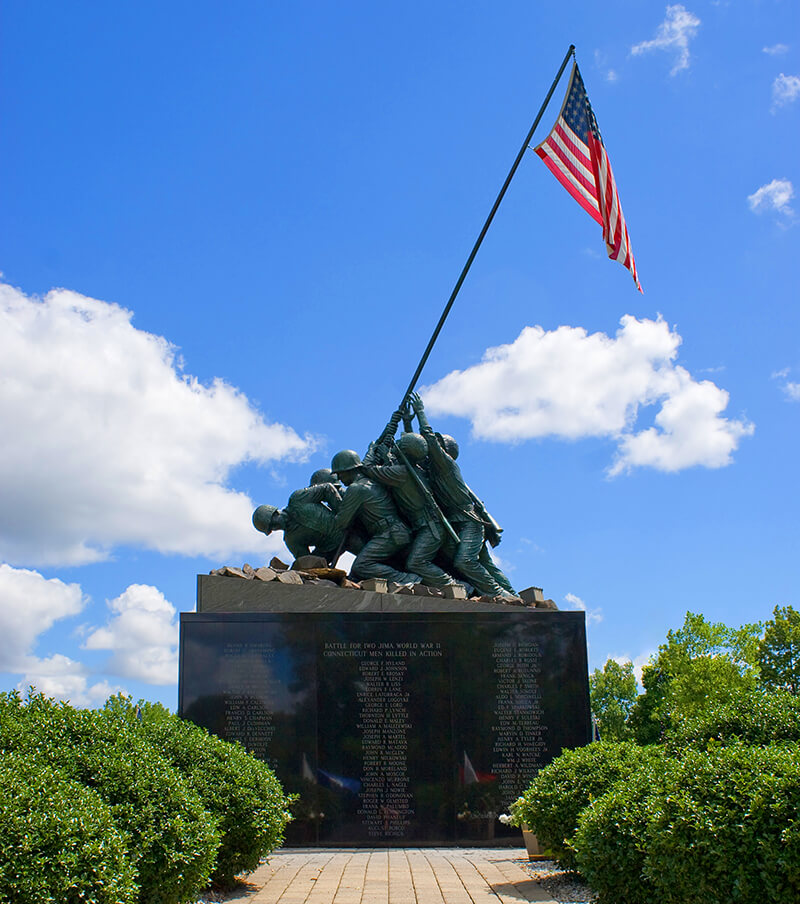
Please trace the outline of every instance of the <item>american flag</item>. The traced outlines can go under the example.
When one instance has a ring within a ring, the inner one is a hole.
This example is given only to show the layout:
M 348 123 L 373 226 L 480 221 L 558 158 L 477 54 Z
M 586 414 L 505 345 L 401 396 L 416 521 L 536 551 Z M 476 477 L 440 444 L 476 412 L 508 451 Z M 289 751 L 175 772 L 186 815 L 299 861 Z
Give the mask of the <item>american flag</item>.
M 642 291 L 637 274 L 636 267 L 613 173 L 577 64 L 574 62 L 569 85 L 562 109 L 556 123 L 548 137 L 534 149 L 556 178 L 593 219 L 601 225 L 609 257 L 620 262 L 630 270 L 637 288 Z

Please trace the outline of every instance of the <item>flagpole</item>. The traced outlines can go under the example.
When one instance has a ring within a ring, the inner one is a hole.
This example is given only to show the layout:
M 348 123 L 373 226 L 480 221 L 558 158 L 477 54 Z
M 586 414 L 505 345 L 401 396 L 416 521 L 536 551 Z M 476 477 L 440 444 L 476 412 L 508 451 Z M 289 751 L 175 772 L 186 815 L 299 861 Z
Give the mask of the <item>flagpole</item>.
M 556 76 L 508 174 L 460 275 L 407 389 L 400 406 L 402 408 L 415 387 L 434 345 L 486 234 L 538 125 L 543 114 L 568 63 L 570 56 L 574 57 L 575 45 L 570 45 Z

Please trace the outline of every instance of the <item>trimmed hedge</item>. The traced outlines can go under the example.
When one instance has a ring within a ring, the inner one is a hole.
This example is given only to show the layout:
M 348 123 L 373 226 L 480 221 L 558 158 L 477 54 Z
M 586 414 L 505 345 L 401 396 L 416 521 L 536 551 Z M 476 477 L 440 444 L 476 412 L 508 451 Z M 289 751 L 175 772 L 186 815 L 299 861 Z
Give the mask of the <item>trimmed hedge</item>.
M 128 853 L 136 874 L 141 901 L 150 904 L 180 904 L 207 885 L 219 844 L 215 818 L 206 812 L 201 800 L 166 758 L 136 733 L 122 730 L 101 712 L 75 709 L 37 694 L 17 707 L 16 724 L 4 739 L 4 747 L 18 750 L 20 754 L 51 765 L 66 777 L 95 791 L 109 807 L 114 823 L 128 837 Z
M 627 777 L 638 768 L 641 762 L 658 755 L 653 753 L 654 748 L 642 747 L 630 742 L 607 742 L 603 741 L 565 752 L 539 772 L 523 795 L 523 801 L 517 810 L 520 817 L 534 830 L 541 845 L 553 855 L 563 867 L 574 870 L 576 863 L 571 841 L 583 810 L 595 800 L 603 795 L 617 782 Z
M 0 903 L 5 904 L 135 904 L 138 898 L 134 869 L 127 854 L 127 838 L 114 824 L 111 810 L 96 792 L 67 777 L 39 758 L 11 752 L 0 759 Z
M 281 844 L 285 827 L 291 817 L 287 808 L 290 803 L 271 769 L 263 762 L 253 757 L 240 745 L 225 742 L 189 722 L 176 718 L 159 705 L 146 704 L 139 709 L 140 721 L 130 700 L 116 696 L 107 702 L 105 710 L 107 717 L 119 720 L 131 731 L 139 731 L 185 778 L 215 819 L 220 839 L 220 845 L 211 881 L 216 885 L 231 886 L 237 873 L 253 871 L 262 857 Z
M 777 744 L 762 748 L 737 745 L 701 751 L 688 749 L 680 760 L 663 760 L 664 769 L 659 771 L 651 761 L 584 812 L 574 839 L 579 869 L 599 895 L 600 904 L 762 904 L 795 904 L 800 898 L 800 744 Z
M 231 885 L 237 872 L 254 869 L 261 857 L 278 845 L 289 817 L 287 799 L 270 768 L 247 753 L 240 745 L 229 744 L 156 706 L 144 704 L 141 711 L 126 698 L 112 698 L 102 711 L 79 710 L 36 694 L 23 702 L 18 693 L 0 694 L 0 896 L 0 904 L 137 904 L 176 904 L 196 898 L 210 880 Z
M 739 691 L 733 698 L 723 702 L 711 703 L 701 715 L 677 718 L 665 736 L 665 742 L 672 750 L 690 746 L 704 749 L 710 742 L 724 744 L 743 742 L 753 745 L 763 745 L 783 741 L 800 742 L 800 698 L 786 691 L 769 691 Z
M 671 783 L 671 776 L 678 770 L 678 762 L 664 756 L 652 755 L 640 761 L 636 769 L 615 785 L 580 814 L 573 838 L 576 868 L 599 895 L 599 904 L 661 904 L 651 884 L 644 875 L 647 827 L 658 805 L 651 799 Z

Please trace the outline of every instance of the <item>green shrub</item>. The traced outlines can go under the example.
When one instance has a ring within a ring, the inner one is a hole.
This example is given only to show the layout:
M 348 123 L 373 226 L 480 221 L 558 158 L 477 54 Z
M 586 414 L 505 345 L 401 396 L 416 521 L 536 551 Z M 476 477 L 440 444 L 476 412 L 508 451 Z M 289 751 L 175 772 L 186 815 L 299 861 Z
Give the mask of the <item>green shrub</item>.
M 619 743 L 603 741 L 565 752 L 539 772 L 524 794 L 519 813 L 536 834 L 541 844 L 566 868 L 575 868 L 575 860 L 570 841 L 576 829 L 581 812 L 595 800 L 603 795 L 619 780 L 627 777 L 649 753 L 650 749 L 628 742 Z
M 769 901 L 773 904 L 796 904 L 800 897 L 800 744 L 777 745 L 761 748 L 739 745 L 705 751 L 688 751 L 675 776 L 675 783 L 654 808 L 650 818 L 645 871 L 664 904 L 725 904 Z
M 0 758 L 0 904 L 135 904 L 138 890 L 134 880 L 135 872 L 128 857 L 125 837 L 115 826 L 110 809 L 95 791 L 67 778 L 38 757 L 13 752 Z
M 742 742 L 754 745 L 764 745 L 779 741 L 800 742 L 800 698 L 786 691 L 765 692 L 761 690 L 739 692 L 730 699 L 709 705 L 706 711 L 699 715 L 677 717 L 670 729 L 666 732 L 665 741 L 670 748 L 677 749 L 687 746 L 705 748 L 710 741 L 724 744 Z
M 644 872 L 648 826 L 658 804 L 653 801 L 661 789 L 670 784 L 670 777 L 678 768 L 677 762 L 659 754 L 657 748 L 651 748 L 631 772 L 581 813 L 573 840 L 577 868 L 598 895 L 599 904 L 661 904 Z
M 144 704 L 140 710 L 141 722 L 136 718 L 136 710 L 128 699 L 117 697 L 107 701 L 106 712 L 129 724 L 129 730 L 138 729 L 184 776 L 201 798 L 206 809 L 217 818 L 221 843 L 211 880 L 218 885 L 231 885 L 237 873 L 254 870 L 262 857 L 279 845 L 290 816 L 287 808 L 290 803 L 271 769 L 263 762 L 250 755 L 241 745 L 225 742 L 191 723 L 171 714 L 160 705 Z
M 650 759 L 583 813 L 574 840 L 578 868 L 599 895 L 600 904 L 761 904 L 795 904 L 800 898 L 800 744 L 777 744 L 762 748 L 740 745 L 686 751 L 680 759 Z
M 201 799 L 166 758 L 139 734 L 102 712 L 80 710 L 38 695 L 30 697 L 26 706 L 8 697 L 0 708 L 3 745 L 39 762 L 49 763 L 68 778 L 94 790 L 108 806 L 116 827 L 124 833 L 143 904 L 178 904 L 196 895 L 208 882 L 219 843 L 215 818 L 204 809 Z

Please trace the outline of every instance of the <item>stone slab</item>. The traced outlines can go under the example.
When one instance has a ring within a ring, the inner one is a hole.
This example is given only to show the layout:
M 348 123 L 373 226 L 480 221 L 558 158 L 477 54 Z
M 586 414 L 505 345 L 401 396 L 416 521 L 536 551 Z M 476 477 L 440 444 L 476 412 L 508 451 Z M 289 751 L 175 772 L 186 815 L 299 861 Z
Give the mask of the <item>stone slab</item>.
M 471 600 L 416 596 L 412 594 L 394 594 L 355 590 L 316 584 L 286 585 L 276 581 L 269 582 L 214 575 L 197 575 L 197 612 L 239 612 L 343 612 L 495 612 L 522 611 L 538 613 L 534 608 Z
M 287 791 L 301 795 L 288 838 L 293 843 L 348 846 L 461 843 L 496 844 L 519 834 L 496 821 L 540 769 L 565 748 L 585 744 L 591 739 L 584 612 L 541 611 L 524 607 L 376 593 L 314 585 L 296 586 L 201 576 L 201 604 L 208 602 L 206 588 L 222 589 L 221 610 L 181 614 L 179 707 L 181 715 L 230 740 L 236 740 L 272 765 Z

